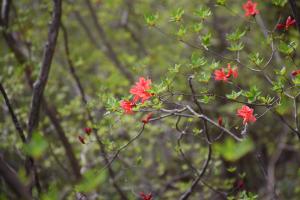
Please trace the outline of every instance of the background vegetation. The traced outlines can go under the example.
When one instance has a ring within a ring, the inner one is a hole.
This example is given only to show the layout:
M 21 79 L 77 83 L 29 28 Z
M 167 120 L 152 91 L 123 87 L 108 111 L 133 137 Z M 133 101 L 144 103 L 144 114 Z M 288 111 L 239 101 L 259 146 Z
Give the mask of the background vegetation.
M 295 0 L 256 1 L 259 14 L 246 17 L 242 6 L 248 1 L 226 0 L 191 0 L 185 1 L 163 0 L 81 0 L 22 0 L 16 1 L 2 0 L 1 10 L 0 87 L 1 91 L 0 106 L 0 199 L 145 199 L 139 193 L 152 194 L 154 200 L 167 199 L 300 199 L 300 138 L 298 114 L 300 76 L 297 76 L 300 60 L 299 56 L 300 4 Z M 140 77 L 151 78 L 151 99 L 134 107 L 134 114 L 124 114 L 119 101 L 131 98 L 129 90 Z M 214 80 L 214 71 L 223 68 L 227 69 L 227 63 L 238 69 L 239 76 L 226 82 Z M 244 105 L 253 108 L 257 121 L 244 126 L 236 111 Z M 285 23 L 289 15 L 297 20 L 295 25 L 281 31 L 276 28 L 279 23 Z M 141 121 L 151 111 L 150 122 Z

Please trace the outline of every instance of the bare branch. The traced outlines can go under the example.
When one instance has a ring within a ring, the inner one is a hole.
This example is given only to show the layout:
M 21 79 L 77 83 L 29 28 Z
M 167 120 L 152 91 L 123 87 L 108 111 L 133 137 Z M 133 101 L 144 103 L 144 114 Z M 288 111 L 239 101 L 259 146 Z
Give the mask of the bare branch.
M 28 140 L 30 140 L 32 136 L 34 129 L 38 126 L 39 118 L 39 114 L 40 106 L 42 102 L 43 93 L 45 88 L 50 70 L 55 48 L 59 30 L 60 25 L 60 21 L 62 10 L 62 1 L 60 0 L 53 0 L 54 4 L 53 9 L 52 22 L 49 28 L 48 37 L 47 42 L 45 46 L 43 58 L 41 67 L 40 72 L 38 78 L 34 84 L 33 90 L 33 94 L 31 104 L 31 108 L 29 116 L 28 127 Z

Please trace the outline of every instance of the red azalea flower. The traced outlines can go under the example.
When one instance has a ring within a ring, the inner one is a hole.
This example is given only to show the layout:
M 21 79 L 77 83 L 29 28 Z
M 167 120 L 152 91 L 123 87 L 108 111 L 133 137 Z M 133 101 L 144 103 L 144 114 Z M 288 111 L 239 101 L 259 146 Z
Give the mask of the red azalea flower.
M 85 140 L 84 136 L 79 135 L 78 138 L 79 141 L 83 144 L 85 144 Z
M 146 194 L 143 192 L 141 192 L 140 195 L 141 199 L 144 200 L 152 200 L 152 194 L 151 193 L 147 194 Z
M 218 117 L 218 122 L 219 126 L 222 126 L 223 120 L 221 116 Z
M 296 76 L 300 74 L 300 69 L 292 71 L 291 75 L 295 77 Z
M 127 100 L 122 100 L 120 103 L 121 108 L 123 109 L 126 114 L 131 114 L 133 113 L 132 109 L 135 105 L 136 104 L 132 102 Z
M 84 131 L 87 135 L 90 135 L 91 131 L 92 133 L 92 128 L 88 127 L 86 127 L 85 126 Z
M 150 113 L 146 115 L 142 120 L 143 123 L 146 124 L 148 123 L 152 116 L 152 113 Z
M 235 78 L 239 77 L 238 76 L 238 72 L 237 68 L 232 69 L 230 64 L 229 62 L 227 67 L 228 69 L 227 77 L 228 79 L 231 75 Z
M 147 91 L 151 89 L 151 80 L 149 79 L 145 79 L 144 77 L 140 77 L 139 80 L 139 82 L 136 82 L 135 86 L 134 86 L 130 89 L 130 93 L 134 95 L 134 96 L 133 102 L 136 102 L 141 99 L 142 103 L 147 100 L 153 95 Z
M 228 77 L 227 76 L 224 70 L 224 68 L 220 69 L 222 70 L 215 70 L 214 73 L 214 77 L 216 81 L 223 81 L 227 82 Z
M 292 26 L 296 24 L 296 20 L 294 18 L 293 20 L 291 16 L 289 16 L 286 21 L 285 24 L 279 24 L 277 25 L 277 29 L 280 30 L 285 29 L 287 31 L 288 30 L 290 26 Z
M 247 124 L 249 122 L 255 122 L 256 120 L 255 115 L 254 117 L 253 112 L 254 110 L 245 105 L 243 105 L 242 108 L 237 110 L 237 115 L 242 118 L 243 118 L 243 124 Z
M 257 3 L 253 3 L 252 0 L 248 0 L 247 3 L 243 4 L 243 9 L 244 9 L 246 13 L 245 12 L 245 16 L 256 16 L 254 15 L 259 14 L 259 11 L 255 8 L 257 7 Z

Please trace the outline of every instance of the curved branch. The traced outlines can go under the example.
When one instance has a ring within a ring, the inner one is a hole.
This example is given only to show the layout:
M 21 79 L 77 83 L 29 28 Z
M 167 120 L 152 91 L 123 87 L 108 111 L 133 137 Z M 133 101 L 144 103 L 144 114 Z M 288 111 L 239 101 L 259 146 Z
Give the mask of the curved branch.
M 205 162 L 201 171 L 198 176 L 193 182 L 190 188 L 182 195 L 181 196 L 179 199 L 180 200 L 184 200 L 188 199 L 193 192 L 195 188 L 205 173 L 207 169 L 210 162 L 212 153 L 212 149 L 211 144 L 208 144 L 208 153 L 207 158 Z

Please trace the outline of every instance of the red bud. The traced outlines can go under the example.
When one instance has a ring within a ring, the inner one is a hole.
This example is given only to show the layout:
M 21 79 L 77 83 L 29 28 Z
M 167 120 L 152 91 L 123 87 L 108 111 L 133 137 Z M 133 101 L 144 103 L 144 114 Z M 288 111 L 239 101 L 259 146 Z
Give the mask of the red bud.
M 300 69 L 292 71 L 291 75 L 294 76 L 298 76 L 296 75 L 300 74 Z
M 79 141 L 83 144 L 85 144 L 85 140 L 84 136 L 79 135 L 78 137 Z
M 223 120 L 221 116 L 218 117 L 218 122 L 219 126 L 222 126 Z
M 90 135 L 91 131 L 92 133 L 92 128 L 88 127 L 86 127 L 85 126 L 84 131 L 87 135 Z
M 146 115 L 142 120 L 143 123 L 146 124 L 148 123 L 152 116 L 152 113 L 150 113 Z

